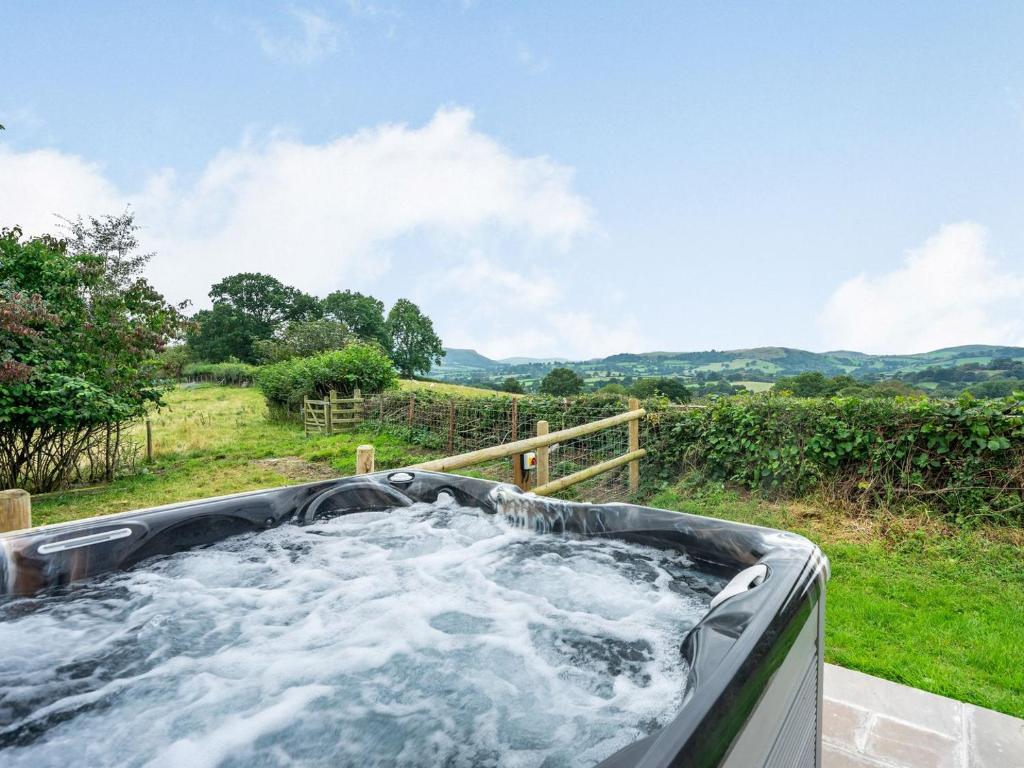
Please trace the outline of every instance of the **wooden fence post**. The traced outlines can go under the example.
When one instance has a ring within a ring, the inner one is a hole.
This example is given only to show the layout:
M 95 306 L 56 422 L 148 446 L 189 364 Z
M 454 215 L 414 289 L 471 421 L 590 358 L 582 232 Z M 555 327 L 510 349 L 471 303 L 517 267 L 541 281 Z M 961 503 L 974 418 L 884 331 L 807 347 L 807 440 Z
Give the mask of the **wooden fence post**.
M 634 494 L 638 492 L 639 488 L 639 480 L 640 464 L 639 459 L 629 462 L 628 468 L 629 484 L 629 491 Z M 628 451 L 633 452 L 639 450 L 639 417 L 628 422 L 629 438 L 629 444 Z M 628 410 L 633 411 L 640 409 L 640 401 L 636 398 L 630 398 L 628 402 Z
M 448 426 L 447 454 L 451 455 L 453 451 L 454 447 L 455 415 L 455 402 L 453 397 L 449 403 Z
M 353 392 L 353 408 L 352 412 L 353 424 L 353 428 L 357 428 L 363 419 L 363 409 L 364 407 L 360 389 L 356 387 Z
M 536 473 L 536 482 L 537 486 L 546 485 L 549 481 L 549 446 L 542 446 L 537 448 L 536 453 L 537 462 Z M 537 436 L 547 435 L 549 432 L 549 423 L 545 420 L 537 421 L 536 428 L 536 432 Z
M 145 421 L 146 435 L 146 457 L 147 463 L 151 463 L 153 459 L 153 444 L 151 420 L 147 418 Z
M 325 425 L 327 435 L 333 435 L 333 416 L 332 399 L 328 398 L 324 403 Z M 330 393 L 332 397 L 335 395 L 333 389 Z
M 413 424 L 415 403 L 415 395 L 411 393 L 408 407 L 407 422 L 407 426 L 411 429 Z
M 18 489 L 0 491 L 0 532 L 13 531 L 31 527 L 31 497 L 27 491 Z
M 356 474 L 365 474 L 374 472 L 375 466 L 375 450 L 373 445 L 365 444 L 357 447 L 356 458 Z

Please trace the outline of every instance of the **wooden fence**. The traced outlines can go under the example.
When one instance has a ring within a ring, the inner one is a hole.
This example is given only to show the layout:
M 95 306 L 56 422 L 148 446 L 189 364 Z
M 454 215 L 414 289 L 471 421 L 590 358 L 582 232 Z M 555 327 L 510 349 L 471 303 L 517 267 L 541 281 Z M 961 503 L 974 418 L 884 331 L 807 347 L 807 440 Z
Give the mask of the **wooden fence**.
M 639 490 L 640 461 L 647 453 L 639 444 L 639 421 L 647 412 L 639 406 L 639 400 L 631 398 L 626 412 L 574 427 L 551 432 L 547 421 L 537 421 L 535 436 L 469 452 L 417 464 L 410 468 L 428 471 L 449 472 L 503 458 L 511 458 L 513 467 L 513 481 L 522 489 L 541 495 L 550 495 L 614 469 L 628 464 L 628 486 L 631 494 Z M 550 480 L 549 453 L 559 443 L 623 425 L 628 423 L 629 435 L 628 451 L 624 454 L 554 480 Z M 373 454 L 371 446 L 360 446 L 357 461 L 357 472 L 373 471 Z M 535 461 L 523 461 L 532 454 Z
M 327 399 L 320 400 L 305 398 L 303 406 L 303 420 L 305 435 L 312 433 L 330 435 L 343 430 L 356 427 L 363 421 L 365 414 L 364 401 L 358 388 L 350 398 L 340 398 L 335 390 L 331 390 Z

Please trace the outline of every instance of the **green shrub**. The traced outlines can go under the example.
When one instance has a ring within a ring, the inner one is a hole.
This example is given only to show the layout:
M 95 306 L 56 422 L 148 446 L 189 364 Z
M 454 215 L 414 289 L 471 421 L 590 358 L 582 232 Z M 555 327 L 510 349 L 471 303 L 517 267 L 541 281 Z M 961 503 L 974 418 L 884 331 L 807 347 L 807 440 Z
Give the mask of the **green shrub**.
M 890 505 L 912 500 L 950 514 L 957 522 L 986 517 L 1024 519 L 1024 395 L 983 402 L 967 396 L 955 401 L 895 398 L 857 398 L 803 399 L 766 394 L 720 400 L 705 409 L 680 410 L 662 415 L 656 444 L 647 446 L 663 481 L 672 482 L 686 469 L 697 469 L 708 478 L 781 495 L 800 495 L 825 486 L 850 501 Z
M 182 377 L 192 380 L 198 380 L 230 385 L 247 385 L 252 383 L 259 368 L 256 366 L 236 361 L 219 363 L 192 363 L 184 365 L 182 369 Z
M 356 387 L 364 393 L 375 393 L 396 387 L 397 377 L 392 362 L 380 347 L 374 344 L 354 343 L 343 349 L 303 358 L 297 358 L 259 367 L 255 382 L 272 407 L 289 407 L 298 408 L 306 397 L 324 398 L 332 389 L 343 395 L 350 395 Z

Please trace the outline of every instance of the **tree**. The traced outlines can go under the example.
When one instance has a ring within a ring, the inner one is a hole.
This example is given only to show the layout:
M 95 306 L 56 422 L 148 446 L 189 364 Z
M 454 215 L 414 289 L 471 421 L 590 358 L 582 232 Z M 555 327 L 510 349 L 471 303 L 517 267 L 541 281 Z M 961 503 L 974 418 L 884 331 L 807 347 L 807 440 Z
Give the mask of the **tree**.
M 540 384 L 540 392 L 551 395 L 560 396 L 569 396 L 579 394 L 582 390 L 584 383 L 582 378 L 569 368 L 561 367 L 556 367 L 546 374 Z
M 305 357 L 295 358 L 259 367 L 256 376 L 256 383 L 274 410 L 288 406 L 299 407 L 305 397 L 325 397 L 332 389 L 344 395 L 351 394 L 356 387 L 364 393 L 378 393 L 397 385 L 394 365 L 385 352 L 377 344 L 356 342 L 342 349 Z
M 615 382 L 611 382 L 600 387 L 597 391 L 600 394 L 624 395 L 627 393 L 627 389 L 621 384 Z
M 526 392 L 521 382 L 517 378 L 509 376 L 502 383 L 500 389 L 505 392 L 517 394 L 522 394 Z
M 374 341 L 387 350 L 390 346 L 384 313 L 384 304 L 376 298 L 356 292 L 347 290 L 332 292 L 321 301 L 322 310 L 326 317 L 345 323 L 356 337 L 364 341 Z
M 315 298 L 281 282 L 272 276 L 259 273 L 240 273 L 228 277 L 212 286 L 209 295 L 213 305 L 210 310 L 202 310 L 194 315 L 195 326 L 188 335 L 188 342 L 197 358 L 213 362 L 220 362 L 232 357 L 251 364 L 257 361 L 256 342 L 261 339 L 269 339 L 284 322 L 311 320 L 320 316 L 320 306 Z
M 0 313 L 4 318 L 4 369 L 12 373 L 0 390 L 0 486 L 25 487 L 34 492 L 48 491 L 76 480 L 111 479 L 120 457 L 119 424 L 142 415 L 149 404 L 159 402 L 165 385 L 153 360 L 169 340 L 178 337 L 184 320 L 177 308 L 168 304 L 140 273 L 149 256 L 137 257 L 130 246 L 120 261 L 110 259 L 110 253 L 86 253 L 80 243 L 44 236 L 25 240 L 17 228 L 0 232 Z M 85 242 L 102 237 L 95 222 L 82 225 Z M 116 225 L 121 238 L 135 227 L 130 215 Z
M 683 381 L 677 378 L 667 377 L 660 377 L 656 378 L 643 378 L 634 383 L 630 389 L 631 394 L 639 398 L 645 398 L 659 396 L 667 397 L 671 401 L 677 403 L 685 403 L 691 400 L 692 395 L 689 389 Z
M 296 357 L 305 357 L 329 351 L 342 349 L 353 340 L 353 335 L 345 324 L 336 320 L 324 319 L 286 322 L 271 339 L 258 339 L 254 345 L 256 354 L 261 362 L 275 362 Z
M 827 397 L 836 394 L 841 387 L 834 386 L 832 382 L 821 373 L 816 371 L 808 371 L 789 377 L 781 377 L 777 379 L 773 387 L 773 391 L 783 391 L 788 392 L 797 397 Z M 843 386 L 851 386 L 848 382 Z
M 432 321 L 420 311 L 416 305 L 407 299 L 399 299 L 390 310 L 386 323 L 386 329 L 391 342 L 391 356 L 401 375 L 408 378 L 418 373 L 426 374 L 434 364 L 439 364 L 445 355 L 442 342 L 434 330 Z

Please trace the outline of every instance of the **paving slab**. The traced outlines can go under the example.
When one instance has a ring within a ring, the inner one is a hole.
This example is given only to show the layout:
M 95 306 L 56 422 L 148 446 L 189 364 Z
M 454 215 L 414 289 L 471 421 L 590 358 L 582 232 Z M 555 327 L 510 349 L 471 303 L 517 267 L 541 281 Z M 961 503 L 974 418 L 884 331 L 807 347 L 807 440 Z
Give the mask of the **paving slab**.
M 826 665 L 825 674 L 823 719 L 823 768 L 1024 768 L 1024 720 L 832 665 Z
M 1001 713 L 968 704 L 964 704 L 966 726 L 969 735 L 968 768 L 1024 768 L 1024 721 Z

